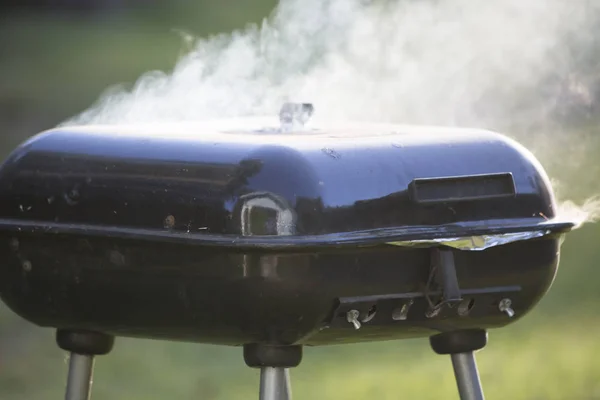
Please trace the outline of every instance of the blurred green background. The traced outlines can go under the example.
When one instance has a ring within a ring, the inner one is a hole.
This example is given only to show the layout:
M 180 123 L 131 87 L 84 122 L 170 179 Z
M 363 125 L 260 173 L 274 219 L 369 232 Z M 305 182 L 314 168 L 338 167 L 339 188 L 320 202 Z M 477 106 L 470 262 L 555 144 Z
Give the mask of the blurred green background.
M 26 137 L 53 126 L 86 109 L 108 87 L 118 83 L 131 84 L 145 71 L 172 68 L 186 45 L 177 29 L 200 37 L 241 28 L 266 17 L 275 5 L 275 0 L 169 1 L 30 1 L 3 2 L 0 7 L 0 149 L 3 157 Z M 559 275 L 550 293 L 528 317 L 510 327 L 490 332 L 490 345 L 477 356 L 487 399 L 600 399 L 600 313 L 597 307 L 600 296 L 600 226 L 590 223 L 569 236 L 564 245 Z M 118 339 L 115 351 L 97 360 L 93 399 L 244 399 L 258 396 L 258 372 L 244 366 L 241 350 L 189 344 L 125 339 Z M 426 339 L 396 342 L 342 346 L 306 350 L 303 364 L 292 372 L 294 393 L 296 399 L 458 399 L 450 358 L 434 355 Z M 38 328 L 22 320 L 0 305 L 0 400 L 62 398 L 67 367 L 65 354 L 55 346 L 53 330 Z M 563 167 L 575 161 L 569 157 L 547 163 L 550 175 L 569 182 L 575 200 L 600 192 L 598 176 L 600 141 L 594 118 L 587 118 L 584 123 L 570 123 L 562 128 L 556 140 L 566 147 L 574 137 L 586 137 L 585 148 L 577 153 L 578 171 Z

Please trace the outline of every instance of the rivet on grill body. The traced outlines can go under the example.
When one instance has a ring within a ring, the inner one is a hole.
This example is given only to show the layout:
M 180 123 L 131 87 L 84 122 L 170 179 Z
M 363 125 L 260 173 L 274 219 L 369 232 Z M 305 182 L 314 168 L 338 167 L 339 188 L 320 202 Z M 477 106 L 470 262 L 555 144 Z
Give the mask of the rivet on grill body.
M 30 261 L 26 260 L 22 262 L 22 267 L 24 271 L 29 272 L 32 270 L 32 263 Z
M 438 307 L 434 307 L 427 310 L 425 314 L 426 318 L 433 318 L 437 316 L 441 311 L 441 307 L 437 306 Z
M 470 313 L 474 305 L 475 300 L 471 298 L 469 298 L 462 300 L 459 304 L 457 310 L 458 315 L 462 317 L 467 317 Z
M 351 310 L 347 312 L 346 317 L 347 321 L 352 324 L 353 324 L 354 328 L 357 330 L 361 328 L 361 324 L 359 320 L 358 319 L 360 315 L 359 311 L 355 310 Z
M 500 301 L 498 307 L 500 311 L 505 313 L 509 316 L 508 317 L 512 318 L 515 314 L 514 310 L 511 308 L 512 304 L 512 302 L 509 298 L 505 298 Z
M 411 299 L 406 303 L 404 304 L 400 307 L 395 309 L 392 313 L 392 319 L 396 321 L 401 320 L 406 320 L 408 316 L 408 313 L 410 308 L 414 302 L 414 301 L 415 300 Z
M 368 312 L 366 316 L 360 321 L 363 323 L 367 323 L 371 321 L 375 316 L 377 312 L 377 310 L 376 306 L 373 306 Z

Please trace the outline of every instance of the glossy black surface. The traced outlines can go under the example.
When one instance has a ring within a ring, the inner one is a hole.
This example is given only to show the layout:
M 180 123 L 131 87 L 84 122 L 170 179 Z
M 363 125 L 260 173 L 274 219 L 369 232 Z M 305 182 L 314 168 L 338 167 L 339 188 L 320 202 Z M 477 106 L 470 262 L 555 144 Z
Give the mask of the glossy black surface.
M 244 132 L 224 122 L 219 130 L 207 125 L 194 128 L 118 127 L 59 128 L 34 138 L 15 151 L 0 169 L 0 297 L 15 312 L 38 325 L 69 329 L 86 329 L 115 335 L 236 345 L 257 343 L 317 345 L 421 336 L 458 328 L 486 328 L 503 326 L 528 312 L 550 287 L 558 265 L 559 237 L 573 225 L 554 220 L 554 201 L 546 175 L 528 151 L 504 137 L 490 132 L 380 126 L 337 128 L 284 134 L 243 119 Z M 452 251 L 461 295 L 475 302 L 466 316 L 447 306 L 436 316 L 426 317 L 429 301 L 440 298 L 439 288 L 428 286 L 433 254 L 430 247 L 393 247 L 389 242 L 510 233 L 528 231 L 554 232 L 539 239 L 521 241 L 480 251 Z M 358 310 L 362 317 L 376 313 L 358 331 L 345 319 L 348 310 Z M 498 301 L 510 297 L 517 317 L 511 319 L 498 310 Z M 413 301 L 406 319 L 393 318 L 407 301 Z
M 243 253 L 205 247 L 103 239 L 89 239 L 56 235 L 21 235 L 0 237 L 0 254 L 3 260 L 0 288 L 3 300 L 18 314 L 39 325 L 66 328 L 90 329 L 122 336 L 146 337 L 233 345 L 256 342 L 326 344 L 411 337 L 462 327 L 498 327 L 513 321 L 529 310 L 548 289 L 556 271 L 558 244 L 556 239 L 519 242 L 479 252 L 455 251 L 458 279 L 465 298 L 476 298 L 469 317 L 459 317 L 456 309 L 445 309 L 435 318 L 425 318 L 426 306 L 423 295 L 429 273 L 430 249 L 408 249 L 391 246 L 285 254 L 257 252 Z M 340 307 L 340 302 L 350 303 L 350 308 L 365 311 L 375 303 L 378 309 L 375 318 L 356 331 L 343 315 L 334 314 Z M 393 321 L 392 311 L 411 298 L 415 301 L 405 321 Z M 511 319 L 498 310 L 497 303 L 506 296 L 512 299 L 516 317 Z
M 484 221 L 487 229 L 494 220 L 519 220 L 517 226 L 534 225 L 554 217 L 553 201 L 546 175 L 528 152 L 505 137 L 490 132 L 423 128 L 397 132 L 398 128 L 383 126 L 366 127 L 360 130 L 337 128 L 315 132 L 279 133 L 240 132 L 201 126 L 189 133 L 177 129 L 137 128 L 62 128 L 47 132 L 31 140 L 13 153 L 0 172 L 0 219 L 46 223 L 104 228 L 109 227 L 183 233 L 204 238 L 208 235 L 259 236 L 299 236 L 349 233 L 382 228 L 401 228 L 405 232 L 416 228 Z M 482 188 L 500 174 L 508 175 L 512 187 L 496 189 L 505 191 L 495 196 L 473 192 L 473 188 Z M 432 182 L 418 195 L 414 191 L 425 178 Z M 428 193 L 436 196 L 437 201 L 420 201 Z M 449 178 L 456 179 L 449 185 L 443 181 Z

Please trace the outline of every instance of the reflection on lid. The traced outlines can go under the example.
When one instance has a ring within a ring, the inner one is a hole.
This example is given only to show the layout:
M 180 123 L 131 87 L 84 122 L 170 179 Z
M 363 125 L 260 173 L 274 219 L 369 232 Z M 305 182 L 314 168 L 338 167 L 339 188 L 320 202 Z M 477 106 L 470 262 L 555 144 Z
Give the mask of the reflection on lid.
M 241 233 L 244 236 L 261 235 L 293 235 L 295 232 L 296 215 L 294 209 L 281 197 L 269 192 L 259 192 L 246 195 L 240 197 L 241 206 Z

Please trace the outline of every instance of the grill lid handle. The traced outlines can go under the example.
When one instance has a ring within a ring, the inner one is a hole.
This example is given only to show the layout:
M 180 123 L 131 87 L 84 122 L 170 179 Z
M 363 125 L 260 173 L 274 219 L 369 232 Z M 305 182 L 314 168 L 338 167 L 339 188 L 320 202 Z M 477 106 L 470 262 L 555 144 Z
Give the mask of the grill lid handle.
M 415 179 L 410 183 L 408 188 L 410 197 L 414 202 L 422 204 L 430 204 L 465 201 L 475 201 L 514 197 L 516 194 L 516 187 L 512 173 L 501 173 L 427 178 L 421 178 Z
M 284 103 L 280 111 L 279 116 L 282 127 L 282 131 L 289 131 L 295 128 L 304 126 L 312 116 L 314 111 L 314 106 L 310 103 Z

